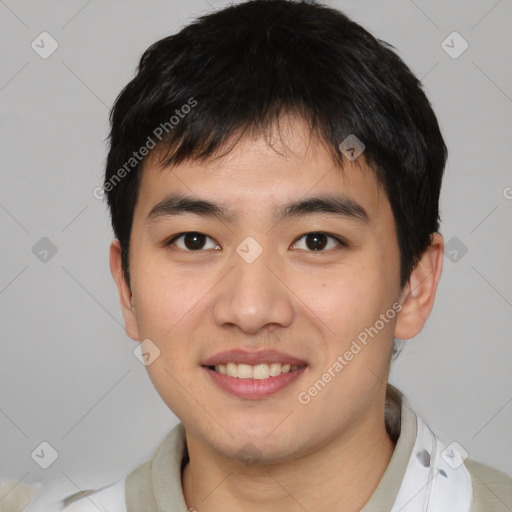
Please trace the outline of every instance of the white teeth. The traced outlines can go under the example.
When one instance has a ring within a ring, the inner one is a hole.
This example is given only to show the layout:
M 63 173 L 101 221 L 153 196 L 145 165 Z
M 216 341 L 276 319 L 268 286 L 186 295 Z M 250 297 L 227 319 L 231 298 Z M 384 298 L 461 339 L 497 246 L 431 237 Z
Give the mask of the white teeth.
M 270 377 L 270 369 L 268 364 L 264 363 L 252 367 L 252 377 L 255 379 L 265 379 Z
M 237 377 L 237 365 L 234 363 L 228 363 L 226 366 L 226 374 L 231 377 Z M 218 371 L 216 366 L 215 370 L 216 369 Z
M 270 376 L 273 377 L 277 376 L 281 374 L 281 364 L 279 363 L 272 363 L 270 366 Z
M 245 379 L 252 378 L 253 375 L 252 366 L 245 364 L 238 364 L 237 367 L 237 377 L 240 378 Z
M 278 376 L 282 374 L 297 370 L 300 367 L 296 365 L 292 366 L 290 364 L 272 363 L 271 364 L 263 363 L 254 365 L 230 363 L 215 365 L 215 371 L 224 375 L 245 379 L 252 379 L 261 380 Z

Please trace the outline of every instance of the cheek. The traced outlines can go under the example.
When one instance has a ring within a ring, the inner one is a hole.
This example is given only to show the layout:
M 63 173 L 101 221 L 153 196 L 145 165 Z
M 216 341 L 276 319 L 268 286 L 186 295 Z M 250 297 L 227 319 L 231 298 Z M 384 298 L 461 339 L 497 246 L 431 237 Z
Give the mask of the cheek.
M 170 407 L 178 406 L 184 400 L 182 386 L 189 390 L 195 387 L 194 374 L 201 356 L 200 351 L 201 343 L 197 336 L 198 327 L 207 321 L 208 293 L 214 284 L 214 279 L 204 272 L 163 271 L 165 267 L 162 263 L 153 262 L 145 266 L 146 269 L 161 269 L 157 272 L 145 271 L 136 276 L 133 289 L 136 302 L 136 317 L 141 339 L 149 339 L 161 350 L 158 359 L 146 368 L 153 383 L 163 399 Z
M 136 316 L 141 336 L 158 338 L 162 340 L 172 335 L 173 331 L 178 330 L 181 324 L 189 322 L 196 312 L 209 287 L 208 280 L 204 273 L 190 273 L 168 268 L 160 261 L 152 261 L 144 265 L 145 270 L 134 274 L 133 285 L 133 291 L 136 304 Z
M 382 284 L 379 280 L 377 272 L 372 274 L 363 266 L 346 265 L 331 270 L 316 278 L 303 275 L 297 283 L 298 296 L 306 307 L 304 311 L 310 311 L 309 315 L 312 319 L 316 316 L 324 331 L 329 337 L 333 337 L 341 341 L 355 334 L 367 325 L 370 320 L 375 321 L 374 316 L 379 314 L 379 304 L 383 302 L 382 291 Z
M 333 364 L 338 356 L 350 350 L 357 353 L 347 355 L 351 357 L 350 366 L 357 369 L 363 366 L 375 366 L 376 372 L 385 367 L 381 363 L 386 361 L 392 342 L 396 315 L 392 307 L 394 295 L 384 268 L 377 264 L 380 258 L 376 257 L 374 262 L 364 262 L 361 257 L 359 265 L 351 265 L 330 273 L 326 280 L 324 275 L 320 281 L 302 279 L 301 290 L 298 294 L 307 306 L 303 311 L 308 315 L 312 322 L 316 322 L 324 334 L 324 344 L 322 350 L 326 356 L 320 365 Z

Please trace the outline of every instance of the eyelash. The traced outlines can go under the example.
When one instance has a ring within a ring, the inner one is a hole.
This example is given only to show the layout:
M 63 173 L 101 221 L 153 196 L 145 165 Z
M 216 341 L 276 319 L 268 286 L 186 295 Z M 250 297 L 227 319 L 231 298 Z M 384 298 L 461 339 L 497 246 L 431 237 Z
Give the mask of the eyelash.
M 340 247 L 344 248 L 348 247 L 348 243 L 339 237 L 330 234 L 322 231 L 312 231 L 304 234 L 297 238 L 293 245 L 294 245 L 300 240 L 310 235 L 324 235 L 328 238 L 335 240 L 339 245 Z M 199 235 L 204 236 L 213 240 L 213 238 L 200 232 L 192 231 L 188 231 L 190 232 L 185 232 L 175 235 L 170 239 L 164 242 L 164 246 L 168 247 L 174 244 L 176 240 L 181 238 L 188 234 L 195 234 Z M 187 252 L 202 252 L 205 250 L 203 249 L 194 250 L 178 248 L 180 250 Z M 331 249 L 315 251 L 311 250 L 307 250 L 307 252 L 318 253 L 327 252 L 333 249 L 332 247 Z M 218 246 L 221 244 L 217 244 Z

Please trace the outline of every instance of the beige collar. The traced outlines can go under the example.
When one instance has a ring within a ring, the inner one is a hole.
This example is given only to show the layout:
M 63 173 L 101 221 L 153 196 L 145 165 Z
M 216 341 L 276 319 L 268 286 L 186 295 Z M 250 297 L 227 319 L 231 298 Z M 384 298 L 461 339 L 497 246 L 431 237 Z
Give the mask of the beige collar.
M 180 423 L 174 427 L 163 441 L 151 459 L 134 470 L 126 478 L 125 493 L 127 512 L 138 512 L 142 509 L 146 512 L 184 512 L 188 510 L 184 499 L 181 481 L 181 476 L 183 459 L 186 455 L 186 443 L 184 424 Z M 416 438 L 416 431 L 417 419 L 413 411 L 403 401 L 401 409 L 401 425 L 400 434 L 390 461 L 382 478 L 370 499 L 361 512 L 389 512 L 395 501 L 408 465 Z

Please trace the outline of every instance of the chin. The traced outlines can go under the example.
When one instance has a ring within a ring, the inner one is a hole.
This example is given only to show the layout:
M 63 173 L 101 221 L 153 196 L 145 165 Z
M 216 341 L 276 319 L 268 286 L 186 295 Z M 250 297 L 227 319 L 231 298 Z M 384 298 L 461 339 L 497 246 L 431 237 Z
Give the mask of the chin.
M 252 422 L 246 424 L 243 422 L 235 428 L 230 429 L 231 437 L 223 431 L 218 438 L 212 437 L 210 431 L 204 439 L 217 453 L 226 458 L 235 459 L 245 463 L 249 468 L 258 463 L 275 464 L 295 459 L 308 450 L 301 447 L 301 440 L 296 432 L 290 429 L 278 427 L 273 433 L 267 423 L 256 424 Z

